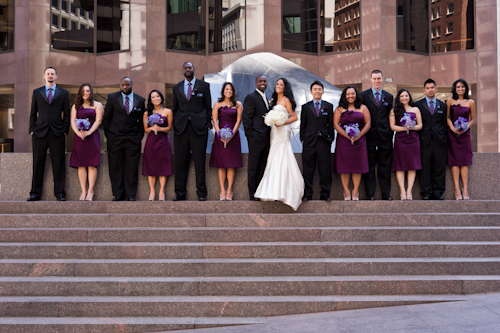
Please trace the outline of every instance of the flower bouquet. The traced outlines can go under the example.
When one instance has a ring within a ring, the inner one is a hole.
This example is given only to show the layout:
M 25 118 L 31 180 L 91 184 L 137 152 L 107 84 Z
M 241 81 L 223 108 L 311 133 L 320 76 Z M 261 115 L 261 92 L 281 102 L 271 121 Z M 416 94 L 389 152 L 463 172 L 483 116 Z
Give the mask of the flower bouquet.
M 230 140 L 233 135 L 233 130 L 226 126 L 218 131 L 218 136 L 219 140 Z M 226 141 L 224 144 L 224 148 L 226 148 L 226 143 L 227 145 Z
M 458 117 L 458 119 L 454 122 L 454 126 L 457 131 L 462 132 L 467 130 L 469 126 L 469 122 L 466 118 L 462 117 Z M 459 135 L 460 134 L 457 134 L 457 138 Z
M 404 114 L 400 121 L 401 125 L 402 126 L 407 128 L 407 135 L 409 135 L 409 130 L 414 128 L 416 125 L 416 115 L 413 113 L 404 113 Z
M 276 125 L 280 126 L 284 124 L 285 123 L 287 119 L 287 115 L 283 112 L 274 110 L 270 111 L 264 115 L 264 121 L 267 126 L 271 126 Z
M 163 124 L 164 122 L 160 115 L 157 113 L 154 114 L 147 117 L 146 123 L 151 126 L 157 125 L 159 124 Z M 157 135 L 157 131 L 154 131 L 155 135 Z
M 75 124 L 76 128 L 80 131 L 85 131 L 89 130 L 91 126 L 90 122 L 88 118 L 84 118 L 86 119 L 76 119 Z M 84 140 L 84 138 L 81 139 Z
M 360 134 L 359 125 L 358 123 L 351 123 L 353 124 L 345 125 L 344 124 L 345 131 L 347 135 L 351 138 L 355 137 Z M 354 143 L 355 142 L 351 141 L 351 144 L 354 145 Z

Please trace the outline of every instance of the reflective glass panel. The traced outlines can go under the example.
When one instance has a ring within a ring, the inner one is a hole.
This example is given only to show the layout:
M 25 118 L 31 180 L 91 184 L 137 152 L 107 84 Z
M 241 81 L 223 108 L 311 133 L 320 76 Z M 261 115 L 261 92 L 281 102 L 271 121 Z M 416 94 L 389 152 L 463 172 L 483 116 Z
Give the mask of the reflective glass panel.
M 289 50 L 316 53 L 318 52 L 318 14 L 318 0 L 282 0 L 282 48 L 285 50 Z
M 167 0 L 167 50 L 180 50 L 205 53 L 205 36 L 206 18 L 205 20 L 206 1 L 198 0 Z
M 14 0 L 5 0 L 0 2 L 0 51 L 11 50 L 14 48 Z
M 129 50 L 130 22 L 130 0 L 99 0 L 97 3 L 97 30 L 96 34 L 97 42 L 97 53 L 104 52 L 125 50 Z
M 208 41 L 209 52 L 230 51 L 241 50 L 245 49 L 245 0 L 208 0 L 209 6 L 209 11 L 208 15 L 209 19 L 209 43 Z
M 399 50 L 413 51 L 423 53 L 429 53 L 429 23 L 428 0 L 397 0 L 397 42 Z
M 361 48 L 361 29 L 360 6 L 360 0 L 334 0 L 336 1 L 320 0 L 321 25 L 320 30 L 321 52 L 337 52 L 357 50 Z
M 473 0 L 449 1 L 435 1 L 431 2 L 431 36 L 432 52 L 435 53 L 457 51 L 470 49 L 474 49 L 474 4 Z

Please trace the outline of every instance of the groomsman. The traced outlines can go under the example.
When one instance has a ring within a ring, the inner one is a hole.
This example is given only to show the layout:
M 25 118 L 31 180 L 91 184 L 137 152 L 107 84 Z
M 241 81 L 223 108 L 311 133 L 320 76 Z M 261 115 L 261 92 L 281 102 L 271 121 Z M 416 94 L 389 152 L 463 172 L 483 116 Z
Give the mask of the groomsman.
M 390 195 L 391 185 L 391 177 L 393 146 L 393 132 L 390 128 L 389 115 L 393 105 L 393 96 L 382 89 L 383 79 L 383 73 L 379 70 L 374 70 L 371 74 L 371 79 L 372 87 L 360 93 L 360 97 L 363 103 L 369 109 L 372 121 L 372 125 L 366 136 L 369 168 L 369 172 L 363 175 L 365 183 L 366 196 L 368 200 L 375 200 L 374 196 L 376 189 L 376 181 L 375 170 L 377 165 L 377 174 L 383 200 L 393 200 Z
M 141 151 L 141 142 L 144 135 L 143 116 L 145 108 L 145 99 L 132 91 L 132 80 L 128 77 L 123 77 L 120 81 L 120 91 L 109 95 L 105 108 L 102 122 L 107 140 L 107 145 L 109 165 L 109 173 L 114 197 L 111 201 L 121 201 L 126 199 L 129 201 L 135 201 L 138 183 L 138 167 Z
M 429 79 L 424 82 L 424 92 L 426 97 L 414 103 L 420 110 L 422 117 L 423 127 L 419 134 L 421 153 L 422 168 L 419 176 L 422 198 L 425 200 L 435 199 L 436 200 L 444 200 L 443 194 L 445 190 L 445 182 L 447 158 L 447 107 L 445 103 L 436 98 L 437 87 L 434 80 Z
M 209 84 L 194 77 L 195 70 L 194 65 L 190 62 L 185 62 L 182 66 L 182 72 L 185 78 L 184 80 L 173 86 L 174 143 L 175 159 L 175 187 L 176 197 L 172 200 L 177 201 L 186 200 L 187 187 L 186 187 L 189 168 L 189 163 L 192 155 L 195 167 L 197 193 L 199 201 L 205 201 L 207 196 L 207 190 L 205 180 L 205 161 L 208 136 L 208 129 L 211 128 L 211 117 L 212 105 Z
M 58 201 L 66 201 L 65 184 L 65 137 L 68 133 L 70 120 L 70 114 L 69 95 L 68 91 L 59 87 L 55 83 L 57 76 L 56 68 L 51 67 L 47 67 L 44 72 L 45 85 L 33 91 L 30 118 L 29 129 L 32 139 L 33 161 L 33 168 L 32 187 L 30 192 L 30 196 L 26 201 L 37 201 L 41 199 L 43 184 L 43 180 L 47 151 L 49 148 L 52 165 L 54 182 L 54 194 Z
M 313 100 L 303 105 L 301 109 L 300 138 L 303 145 L 302 160 L 305 189 L 302 200 L 307 201 L 312 200 L 313 192 L 313 181 L 316 165 L 318 165 L 320 180 L 320 200 L 330 201 L 330 193 L 332 182 L 331 149 L 331 145 L 334 139 L 333 118 L 333 105 L 321 99 L 324 92 L 324 87 L 322 83 L 318 81 L 314 81 L 311 85 L 310 90 L 313 97 Z
M 270 146 L 270 127 L 264 123 L 264 116 L 269 110 L 269 105 L 265 93 L 267 86 L 267 78 L 263 75 L 257 77 L 255 83 L 256 87 L 255 91 L 247 95 L 244 101 L 242 120 L 245 132 L 248 142 L 249 153 L 248 158 L 248 185 L 250 200 L 257 201 L 261 199 L 253 197 L 263 176 L 267 162 Z

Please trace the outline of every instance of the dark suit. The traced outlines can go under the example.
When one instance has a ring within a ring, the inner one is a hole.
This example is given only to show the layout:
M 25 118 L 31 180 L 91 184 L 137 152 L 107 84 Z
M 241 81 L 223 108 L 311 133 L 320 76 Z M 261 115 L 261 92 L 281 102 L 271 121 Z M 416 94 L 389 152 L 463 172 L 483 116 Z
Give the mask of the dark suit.
M 414 103 L 420 109 L 423 125 L 422 129 L 419 133 L 421 152 L 421 157 L 422 167 L 419 178 L 422 196 L 433 196 L 437 198 L 441 197 L 445 190 L 446 167 L 447 159 L 447 105 L 443 102 L 437 100 L 437 104 L 435 107 L 435 114 L 431 115 L 426 97 Z
M 312 198 L 313 192 L 313 179 L 317 163 L 318 165 L 321 191 L 320 193 L 321 197 L 330 197 L 330 193 L 332 182 L 331 145 L 334 139 L 333 116 L 333 106 L 332 104 L 322 100 L 320 107 L 321 113 L 318 118 L 313 101 L 308 102 L 301 107 L 300 139 L 303 143 L 302 161 L 303 171 L 303 175 L 305 186 L 304 197 Z
M 198 197 L 207 197 L 207 190 L 205 180 L 205 162 L 208 134 L 208 130 L 211 126 L 211 111 L 212 105 L 209 84 L 201 80 L 196 79 L 190 101 L 186 98 L 184 90 L 184 80 L 172 87 L 173 95 L 174 140 L 175 162 L 175 191 L 177 196 L 185 196 L 187 192 L 186 186 L 190 159 L 192 154 L 195 168 L 197 193 Z
M 263 116 L 269 111 L 267 106 L 262 97 L 256 90 L 245 97 L 242 118 L 245 132 L 248 142 L 249 153 L 248 158 L 248 186 L 250 199 L 253 199 L 257 188 L 263 176 L 267 162 L 270 146 L 270 127 L 265 124 Z
M 135 197 L 137 192 L 138 178 L 138 166 L 140 158 L 141 148 L 141 142 L 144 135 L 143 118 L 145 107 L 145 99 L 137 94 L 133 92 L 132 110 L 128 115 L 125 109 L 123 102 L 123 97 L 121 92 L 117 92 L 109 95 L 105 108 L 102 124 L 107 138 L 107 145 L 109 165 L 109 173 L 114 196 L 129 197 Z
M 39 197 L 42 195 L 44 170 L 46 159 L 47 149 L 50 149 L 50 154 L 52 163 L 54 183 L 54 193 L 56 197 L 62 196 L 65 197 L 65 134 L 68 134 L 70 119 L 70 115 L 69 94 L 67 90 L 61 88 L 56 85 L 50 105 L 46 95 L 45 86 L 34 90 L 32 98 L 29 133 L 32 133 L 33 165 L 33 171 L 32 188 L 30 194 Z
M 382 89 L 382 93 L 380 106 L 377 105 L 371 88 L 360 93 L 360 97 L 364 105 L 369 109 L 371 117 L 371 127 L 366 136 L 367 147 L 369 168 L 369 172 L 363 175 L 367 197 L 373 197 L 376 189 L 376 183 L 375 170 L 377 165 L 377 176 L 383 197 L 390 195 L 391 185 L 392 156 L 393 154 L 393 132 L 390 128 L 389 117 L 389 113 L 393 106 L 393 96 Z

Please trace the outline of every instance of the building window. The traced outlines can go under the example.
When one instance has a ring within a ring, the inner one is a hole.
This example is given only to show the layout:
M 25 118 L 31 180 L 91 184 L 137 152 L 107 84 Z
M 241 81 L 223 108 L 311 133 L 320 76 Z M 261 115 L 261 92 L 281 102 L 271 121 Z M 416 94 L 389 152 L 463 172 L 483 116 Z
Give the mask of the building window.
M 67 19 L 63 17 L 61 19 L 61 27 L 62 29 L 66 29 L 67 27 Z
M 282 26 L 283 31 L 282 32 L 286 34 L 291 34 L 300 33 L 300 17 L 287 17 L 283 18 L 283 28 Z
M 76 30 L 77 28 L 77 23 L 75 21 L 71 21 L 71 30 Z
M 454 3 L 448 3 L 447 10 L 447 15 L 450 15 L 454 13 Z
M 442 7 L 447 10 L 446 23 L 443 27 L 445 35 L 444 35 L 438 40 L 433 40 L 432 45 L 437 47 L 432 47 L 432 53 L 458 51 L 463 50 L 474 49 L 474 28 L 475 30 L 474 4 L 474 0 L 464 0 L 457 3 L 456 8 L 453 2 L 442 4 L 436 4 L 437 8 L 439 8 L 438 13 L 440 13 L 440 8 Z M 440 26 L 444 25 L 438 21 L 430 23 L 432 27 L 436 27 L 437 38 L 441 36 Z M 443 44 L 443 48 L 439 47 Z
M 361 31 L 359 18 L 360 16 L 360 0 L 344 1 L 337 0 L 333 1 L 323 0 L 318 2 L 321 15 L 320 20 L 326 20 L 333 17 L 338 23 L 335 29 L 327 27 L 326 25 L 321 27 L 320 34 L 320 52 L 324 53 L 331 52 L 337 52 L 357 50 L 361 49 L 361 38 L 360 33 Z M 349 42 L 345 40 L 340 41 L 343 34 L 344 39 L 349 39 Z M 334 40 L 334 36 L 337 36 L 337 41 Z
M 452 44 L 451 42 L 447 42 L 446 45 L 445 52 L 449 52 L 452 51 Z
M 52 3 L 52 7 L 53 7 L 57 8 L 58 4 L 58 0 L 52 0 L 51 3 Z
M 62 0 L 61 3 L 61 9 L 67 11 L 67 2 L 66 0 Z
M 446 34 L 449 34 L 453 33 L 453 21 L 451 21 L 447 23 L 447 29 Z
M 74 3 L 76 12 L 80 13 L 79 22 L 71 21 L 71 29 L 66 29 L 66 25 L 68 14 L 62 13 L 56 8 L 52 8 L 52 49 L 59 50 L 94 53 L 94 23 L 91 19 L 87 19 L 89 11 L 94 11 L 94 1 L 79 1 Z M 61 26 L 57 25 L 59 20 L 61 20 Z M 80 29 L 76 28 L 80 25 Z M 89 27 L 89 29 L 84 28 Z
M 318 53 L 318 1 L 312 0 L 282 0 L 282 22 L 283 26 L 282 33 L 282 48 L 286 50 L 314 53 Z M 288 17 L 293 17 L 296 21 L 300 23 L 300 29 L 297 28 L 293 30 L 285 28 L 289 21 Z
M 14 49 L 14 17 L 15 0 L 6 0 L 0 2 L 0 51 L 10 50 Z
M 70 7 L 71 9 L 71 13 L 75 13 L 75 7 L 73 2 L 72 1 Z
M 58 26 L 58 16 L 53 14 L 52 15 L 52 25 L 56 27 Z
M 412 1 L 404 0 L 397 0 L 397 44 L 399 50 L 419 52 L 420 53 L 429 53 L 429 39 L 430 35 L 429 26 L 429 2 L 425 0 Z

